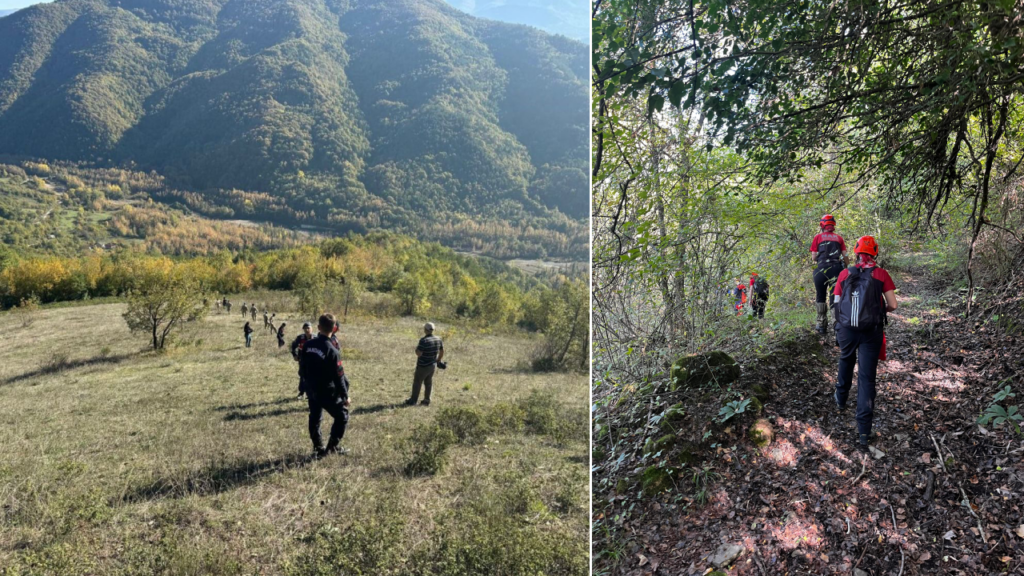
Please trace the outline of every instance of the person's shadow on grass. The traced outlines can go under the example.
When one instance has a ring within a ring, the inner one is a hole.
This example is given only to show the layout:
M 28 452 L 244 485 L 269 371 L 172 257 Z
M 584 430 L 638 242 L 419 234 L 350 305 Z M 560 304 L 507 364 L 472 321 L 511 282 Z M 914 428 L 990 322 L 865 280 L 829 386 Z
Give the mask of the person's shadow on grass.
M 211 463 L 197 470 L 187 470 L 178 478 L 159 478 L 147 483 L 127 490 L 119 500 L 123 503 L 131 503 L 169 498 L 181 498 L 192 495 L 203 496 L 218 494 L 240 487 L 254 484 L 268 477 L 306 466 L 316 460 L 313 454 L 292 453 L 283 457 L 259 460 L 245 459 L 230 463 Z
M 400 408 L 409 407 L 403 402 L 395 404 L 390 404 L 384 403 L 368 406 L 359 406 L 350 411 L 350 415 L 364 415 L 378 413 L 386 410 Z

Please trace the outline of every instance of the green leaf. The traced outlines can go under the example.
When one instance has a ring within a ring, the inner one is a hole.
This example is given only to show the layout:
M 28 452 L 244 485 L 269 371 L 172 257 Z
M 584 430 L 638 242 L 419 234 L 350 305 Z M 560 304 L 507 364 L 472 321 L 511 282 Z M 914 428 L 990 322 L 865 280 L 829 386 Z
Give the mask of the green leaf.
M 654 111 L 659 111 L 659 112 L 663 109 L 665 98 L 658 94 L 654 94 L 649 97 L 648 102 L 648 115 L 653 114 Z
M 679 108 L 681 104 L 683 94 L 687 85 L 682 81 L 674 82 L 668 92 L 668 98 L 673 107 Z

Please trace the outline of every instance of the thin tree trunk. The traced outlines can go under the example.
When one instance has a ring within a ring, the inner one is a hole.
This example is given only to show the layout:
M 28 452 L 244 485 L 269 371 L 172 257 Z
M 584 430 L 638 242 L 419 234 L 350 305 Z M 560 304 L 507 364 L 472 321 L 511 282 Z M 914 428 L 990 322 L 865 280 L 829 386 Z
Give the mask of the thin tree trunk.
M 1003 134 L 1006 124 L 1008 103 L 1004 100 L 999 109 L 999 123 L 989 143 L 986 157 L 981 196 L 976 217 L 968 256 L 967 273 L 969 284 L 966 313 L 969 319 L 973 309 L 973 300 L 975 289 L 975 284 L 973 274 L 973 266 L 977 241 L 984 222 L 984 215 L 988 203 L 991 174 L 996 155 L 999 142 Z

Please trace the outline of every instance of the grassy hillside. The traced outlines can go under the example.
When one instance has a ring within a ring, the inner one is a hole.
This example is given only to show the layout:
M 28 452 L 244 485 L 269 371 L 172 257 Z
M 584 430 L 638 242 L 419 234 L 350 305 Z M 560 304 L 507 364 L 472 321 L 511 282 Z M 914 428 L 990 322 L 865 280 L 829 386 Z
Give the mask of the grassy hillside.
M 161 356 L 141 351 L 146 344 L 129 335 L 118 303 L 0 314 L 0 522 L 1 574 L 457 574 L 585 574 L 587 570 L 587 382 L 577 375 L 530 374 L 521 370 L 536 342 L 522 335 L 506 336 L 442 324 L 450 368 L 438 377 L 431 407 L 395 407 L 408 393 L 419 320 L 352 320 L 341 331 L 346 368 L 352 380 L 353 412 L 345 442 L 351 454 L 310 462 L 304 403 L 295 399 L 295 362 L 260 330 L 252 349 L 244 349 L 240 316 L 215 313 L 181 337 L 178 347 Z M 444 451 L 445 468 L 433 475 L 408 476 L 405 469 L 419 447 L 455 430 L 466 438 Z M 488 431 L 475 424 L 474 414 L 492 425 Z M 297 328 L 299 318 L 278 315 Z
M 489 235 L 509 237 L 532 228 L 563 236 L 549 248 L 541 241 L 507 249 L 525 257 L 586 252 L 582 220 L 587 217 L 587 50 L 583 44 L 525 27 L 475 19 L 438 0 L 124 0 L 63 0 L 23 10 L 0 21 L 0 154 L 156 171 L 171 187 L 196 193 L 217 210 L 240 211 L 232 199 L 240 192 L 266 195 L 289 209 L 255 210 L 257 219 L 331 227 L 337 230 L 396 229 L 453 245 L 477 228 L 513 225 L 517 230 L 492 230 Z

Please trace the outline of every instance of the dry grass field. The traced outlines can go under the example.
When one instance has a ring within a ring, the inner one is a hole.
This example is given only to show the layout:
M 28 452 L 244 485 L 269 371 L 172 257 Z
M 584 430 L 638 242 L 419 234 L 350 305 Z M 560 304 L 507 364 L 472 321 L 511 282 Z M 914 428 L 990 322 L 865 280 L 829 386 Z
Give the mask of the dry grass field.
M 588 563 L 587 379 L 582 375 L 529 373 L 525 367 L 539 340 L 523 334 L 492 334 L 476 328 L 439 324 L 451 367 L 436 378 L 432 406 L 400 407 L 408 395 L 421 319 L 350 319 L 340 330 L 346 369 L 351 381 L 352 415 L 344 443 L 351 453 L 312 461 L 305 401 L 296 399 L 296 364 L 258 319 L 253 348 L 245 349 L 239 306 L 244 297 L 236 297 L 233 314 L 213 313 L 181 334 L 174 348 L 159 354 L 146 350 L 147 337 L 130 334 L 121 316 L 123 304 L 107 303 L 0 314 L 0 575 L 33 574 L 586 574 Z M 289 344 L 303 319 L 278 313 L 288 324 Z M 325 436 L 331 419 L 325 414 Z

